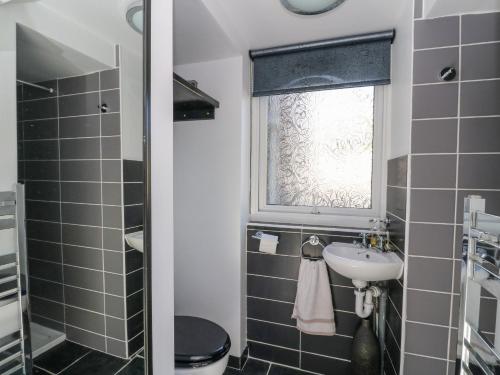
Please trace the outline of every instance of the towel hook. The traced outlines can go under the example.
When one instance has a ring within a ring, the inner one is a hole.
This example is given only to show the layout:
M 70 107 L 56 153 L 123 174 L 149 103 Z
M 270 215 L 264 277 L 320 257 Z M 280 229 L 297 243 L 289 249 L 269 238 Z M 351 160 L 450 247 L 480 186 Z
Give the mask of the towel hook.
M 325 242 L 322 240 L 316 235 L 312 235 L 309 237 L 302 243 L 301 248 L 301 258 L 306 259 L 314 261 L 322 260 L 324 258 L 321 256 L 317 256 L 317 257 L 306 255 L 304 253 L 304 247 L 307 243 L 313 246 L 321 246 L 323 249 L 326 245 Z

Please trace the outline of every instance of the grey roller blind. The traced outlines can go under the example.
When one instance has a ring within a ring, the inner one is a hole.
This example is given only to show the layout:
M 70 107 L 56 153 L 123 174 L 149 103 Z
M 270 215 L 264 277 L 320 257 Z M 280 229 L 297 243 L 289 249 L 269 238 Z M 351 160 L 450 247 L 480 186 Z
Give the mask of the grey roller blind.
M 250 56 L 253 61 L 253 96 L 267 96 L 298 92 L 373 85 L 384 85 L 390 83 L 391 60 L 391 45 L 394 39 L 395 30 L 381 32 L 300 44 L 250 51 Z

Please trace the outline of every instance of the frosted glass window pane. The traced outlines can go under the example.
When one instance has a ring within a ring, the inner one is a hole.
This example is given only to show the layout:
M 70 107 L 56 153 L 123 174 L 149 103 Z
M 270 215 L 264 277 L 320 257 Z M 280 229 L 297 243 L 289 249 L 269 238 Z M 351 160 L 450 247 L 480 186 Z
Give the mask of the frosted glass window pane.
M 374 87 L 364 87 L 272 96 L 268 98 L 268 135 L 267 205 L 369 209 L 372 205 L 372 182 L 374 111 Z

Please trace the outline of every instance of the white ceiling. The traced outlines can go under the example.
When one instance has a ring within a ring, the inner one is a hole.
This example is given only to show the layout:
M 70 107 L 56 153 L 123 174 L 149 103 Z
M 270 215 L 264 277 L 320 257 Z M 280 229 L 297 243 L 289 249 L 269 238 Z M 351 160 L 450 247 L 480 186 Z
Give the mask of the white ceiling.
M 18 51 L 17 66 L 17 73 L 18 79 L 30 82 L 41 82 L 63 77 L 68 77 L 111 68 L 70 47 L 48 38 L 24 26 L 19 26 L 17 34 Z
M 405 9 L 412 6 L 413 1 L 405 0 L 349 0 L 331 12 L 315 16 L 300 16 L 289 12 L 282 7 L 279 0 L 194 0 L 205 4 L 215 17 L 221 26 L 240 49 L 240 53 L 245 53 L 249 49 L 261 48 L 336 37 L 376 31 L 394 28 L 401 22 Z
M 125 17 L 127 6 L 133 2 L 133 0 L 38 0 L 43 4 L 58 13 L 73 20 L 91 32 L 114 44 L 120 44 L 125 48 L 138 54 L 142 54 L 142 36 L 133 30 L 127 23 Z

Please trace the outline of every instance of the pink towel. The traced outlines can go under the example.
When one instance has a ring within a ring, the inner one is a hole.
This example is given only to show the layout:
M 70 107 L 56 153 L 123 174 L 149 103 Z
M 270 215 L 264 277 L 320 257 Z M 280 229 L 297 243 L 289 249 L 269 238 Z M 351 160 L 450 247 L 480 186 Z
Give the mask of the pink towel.
M 316 335 L 333 336 L 336 332 L 336 328 L 334 318 L 334 313 L 328 273 L 326 264 L 324 260 L 313 261 L 302 258 L 300 266 L 298 284 L 296 298 L 292 318 L 297 319 L 297 329 L 307 334 Z

